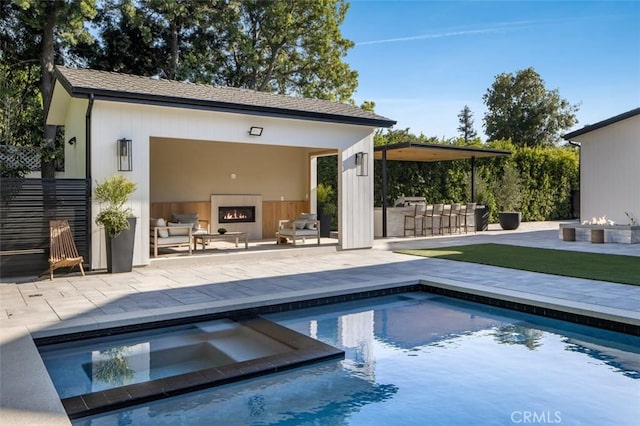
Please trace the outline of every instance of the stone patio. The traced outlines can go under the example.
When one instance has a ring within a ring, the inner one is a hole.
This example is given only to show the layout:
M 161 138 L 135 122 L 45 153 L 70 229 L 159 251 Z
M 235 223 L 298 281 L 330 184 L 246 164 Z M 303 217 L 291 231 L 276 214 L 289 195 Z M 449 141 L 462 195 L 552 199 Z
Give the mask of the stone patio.
M 566 242 L 558 239 L 559 222 L 522 223 L 518 231 L 501 231 L 494 225 L 486 232 L 450 236 L 378 239 L 373 249 L 337 252 L 331 240 L 324 240 L 320 247 L 308 245 L 297 248 L 271 249 L 232 251 L 200 256 L 170 257 L 154 260 L 151 265 L 122 274 L 90 273 L 84 278 L 77 274 L 57 274 L 53 281 L 28 279 L 0 283 L 1 326 L 0 353 L 0 405 L 3 423 L 15 425 L 70 424 L 31 338 L 205 313 L 224 312 L 228 310 L 381 288 L 404 283 L 428 282 L 439 286 L 558 307 L 640 326 L 640 287 L 556 276 L 436 259 L 421 258 L 393 253 L 395 249 L 432 247 L 493 242 L 497 243 L 635 256 L 640 265 L 640 244 L 594 244 L 587 242 Z

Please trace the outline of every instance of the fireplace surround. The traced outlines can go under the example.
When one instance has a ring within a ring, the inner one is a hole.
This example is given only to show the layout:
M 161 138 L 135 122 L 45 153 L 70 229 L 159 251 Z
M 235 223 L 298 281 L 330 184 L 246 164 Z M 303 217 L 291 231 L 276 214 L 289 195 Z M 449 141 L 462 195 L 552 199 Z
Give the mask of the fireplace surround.
M 258 240 L 262 239 L 262 228 L 263 224 L 262 211 L 262 196 L 258 194 L 211 194 L 211 228 L 214 233 L 220 228 L 224 228 L 229 232 L 245 232 L 250 240 Z

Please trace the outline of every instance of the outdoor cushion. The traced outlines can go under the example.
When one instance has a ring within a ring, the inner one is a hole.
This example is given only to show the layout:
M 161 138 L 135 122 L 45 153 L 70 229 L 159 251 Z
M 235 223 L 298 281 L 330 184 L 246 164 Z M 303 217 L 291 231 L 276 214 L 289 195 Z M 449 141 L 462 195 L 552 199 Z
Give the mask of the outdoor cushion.
M 158 232 L 158 236 L 162 238 L 166 238 L 169 237 L 169 231 L 166 229 L 159 229 Z M 165 221 L 163 218 L 159 218 L 158 220 L 157 218 L 156 225 L 154 226 L 161 227 L 165 227 L 167 226 Z
M 199 228 L 199 215 L 196 213 L 190 213 L 186 214 L 172 214 L 171 221 L 175 223 L 192 224 L 193 231 L 197 231 Z
M 165 227 L 167 226 L 165 220 L 162 218 L 150 218 L 150 224 L 151 230 L 156 227 Z M 169 236 L 169 233 L 167 229 L 159 229 L 158 232 L 158 236 L 161 238 L 165 238 Z
M 168 230 L 169 232 L 169 236 L 180 236 L 189 235 L 189 230 L 186 223 L 179 223 L 169 222 L 168 225 L 170 229 Z M 171 229 L 171 228 L 175 228 L 176 229 Z
M 315 222 L 317 219 L 317 215 L 310 213 L 301 213 L 295 222 L 296 229 L 315 229 Z
M 312 213 L 303 213 L 300 215 L 300 219 L 303 219 L 307 221 L 305 225 L 305 229 L 315 230 L 316 229 L 316 225 L 317 215 Z

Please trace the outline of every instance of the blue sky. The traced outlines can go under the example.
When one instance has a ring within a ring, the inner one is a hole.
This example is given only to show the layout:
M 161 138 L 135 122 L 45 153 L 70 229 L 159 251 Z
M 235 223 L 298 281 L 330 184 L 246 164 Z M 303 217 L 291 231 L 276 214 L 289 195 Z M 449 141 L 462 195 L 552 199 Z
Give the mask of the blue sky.
M 448 138 L 457 137 L 458 114 L 466 104 L 473 113 L 475 130 L 485 140 L 482 120 L 486 111 L 482 98 L 498 74 L 515 72 L 532 66 L 543 79 L 548 90 L 557 89 L 561 97 L 580 106 L 577 116 L 579 122 L 573 129 L 597 122 L 640 106 L 640 1 L 394 1 L 352 0 L 342 30 L 343 36 L 357 43 L 346 56 L 346 62 L 359 73 L 359 85 L 354 97 L 358 104 L 365 100 L 375 101 L 377 113 L 398 121 L 395 129 L 410 128 L 411 133 Z

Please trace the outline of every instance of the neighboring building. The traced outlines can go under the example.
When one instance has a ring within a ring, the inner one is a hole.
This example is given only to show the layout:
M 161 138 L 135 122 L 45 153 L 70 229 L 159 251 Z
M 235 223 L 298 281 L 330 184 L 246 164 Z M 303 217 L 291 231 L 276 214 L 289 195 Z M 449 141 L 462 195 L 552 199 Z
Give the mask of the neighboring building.
M 47 123 L 65 126 L 65 155 L 65 178 L 91 178 L 92 186 L 115 173 L 121 173 L 137 183 L 137 189 L 131 199 L 130 207 L 138 219 L 133 265 L 146 265 L 150 261 L 148 224 L 153 203 L 213 202 L 212 194 L 233 196 L 250 194 L 256 196 L 257 228 L 251 231 L 254 238 L 275 239 L 270 211 L 283 211 L 278 204 L 295 202 L 315 212 L 316 157 L 336 153 L 339 162 L 338 191 L 339 249 L 367 248 L 373 246 L 373 134 L 377 128 L 393 126 L 395 121 L 347 104 L 278 95 L 242 89 L 195 84 L 85 69 L 58 68 L 52 101 L 47 110 Z M 91 267 L 96 270 L 106 267 L 104 233 L 93 221 L 100 208 L 95 202 L 92 206 Z M 119 154 L 117 148 L 120 139 L 131 139 L 132 171 L 118 171 Z M 356 154 L 363 154 L 370 172 L 363 176 L 356 172 Z M 217 212 L 211 211 L 211 228 L 216 230 Z
M 604 217 L 618 224 L 631 224 L 628 214 L 640 223 L 640 107 L 564 135 L 565 140 L 580 143 L 580 221 L 590 221 L 594 217 Z

